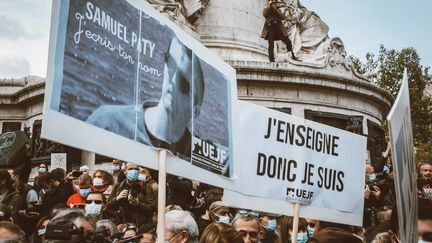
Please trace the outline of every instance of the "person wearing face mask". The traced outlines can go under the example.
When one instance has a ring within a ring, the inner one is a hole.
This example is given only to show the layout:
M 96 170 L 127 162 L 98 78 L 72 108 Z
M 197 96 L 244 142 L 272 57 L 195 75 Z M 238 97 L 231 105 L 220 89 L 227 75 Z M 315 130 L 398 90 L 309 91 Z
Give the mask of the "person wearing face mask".
M 190 243 L 197 242 L 198 238 L 198 227 L 196 222 L 192 216 L 187 211 L 173 210 L 165 213 L 165 228 L 164 243 Z
M 40 188 L 38 187 L 39 183 L 38 182 L 40 175 L 44 174 L 44 173 L 48 172 L 48 165 L 44 163 L 41 163 L 38 168 L 38 175 L 34 178 L 34 182 L 33 184 L 35 188 L 35 190 L 39 193 L 42 188 Z
M 39 176 L 37 187 L 40 188 L 39 195 L 40 199 L 38 200 L 43 204 L 40 210 L 41 214 L 45 216 L 50 214 L 55 205 L 65 204 L 68 199 L 73 193 L 73 187 L 71 183 L 65 181 L 65 175 L 64 170 L 60 169 L 55 169 L 51 172 L 47 172 Z
M 79 185 L 79 191 L 76 193 L 69 197 L 66 203 L 67 206 L 72 208 L 75 207 L 82 208 L 85 206 L 87 197 L 92 190 L 92 179 L 89 175 L 83 174 L 79 177 L 78 187 Z
M 277 241 L 275 242 L 280 243 L 291 243 L 291 236 L 293 225 L 293 217 L 287 216 L 283 216 L 280 220 L 280 224 L 279 237 Z M 303 218 L 299 218 L 297 240 L 298 243 L 306 243 L 308 239 L 307 232 L 307 225 L 308 225 L 307 221 Z
M 15 169 L 7 170 L 10 174 L 13 181 L 13 187 L 19 192 L 21 200 L 21 204 L 18 213 L 18 219 L 14 222 L 17 224 L 24 230 L 26 234 L 30 234 L 34 228 L 37 222 L 39 217 L 39 213 L 35 210 L 33 210 L 35 205 L 39 203 L 38 195 L 36 191 L 33 187 L 22 181 L 21 177 L 23 176 L 22 171 Z
M 418 193 L 419 197 L 424 198 L 432 199 L 432 180 L 430 179 L 419 178 L 418 180 L 417 178 L 417 185 Z
M 232 217 L 231 213 L 230 212 L 229 207 L 223 205 L 221 201 L 216 201 L 211 204 L 209 208 L 209 216 L 212 222 L 223 223 L 228 225 L 231 223 Z
M 365 168 L 365 183 L 366 185 L 364 191 L 364 200 L 363 227 L 367 228 L 371 226 L 375 227 L 378 223 L 377 215 L 377 211 L 383 204 L 383 198 L 382 193 L 380 188 L 375 181 L 377 181 L 376 174 L 374 168 L 370 163 L 366 163 Z
M 108 199 L 112 192 L 113 187 L 112 186 L 114 183 L 114 178 L 108 171 L 102 170 L 96 170 L 93 175 L 93 184 L 92 191 L 98 192 L 102 193 L 105 197 L 107 199 Z
M 111 219 L 116 223 L 125 222 L 135 223 L 137 225 L 142 225 L 151 219 L 152 213 L 157 207 L 157 202 L 150 201 L 146 196 L 147 194 L 145 184 L 144 182 L 139 180 L 139 166 L 133 163 L 126 163 L 126 170 L 127 172 L 125 181 L 115 184 L 112 192 L 107 202 L 106 209 L 113 212 L 117 212 L 116 217 Z
M 260 220 L 261 230 L 260 239 L 262 243 L 273 243 L 277 240 L 278 236 L 275 232 L 277 225 L 277 219 L 281 217 L 281 215 L 277 215 L 268 213 L 260 213 L 259 220 Z
M 123 167 L 123 163 L 122 161 L 117 159 L 113 159 L 112 162 L 112 174 L 116 183 L 124 181 L 126 179 L 125 170 L 121 167 Z
M 98 220 L 102 219 L 104 214 L 104 207 L 106 203 L 106 201 L 105 197 L 102 193 L 98 192 L 90 192 L 87 197 L 86 199 L 85 206 L 85 213 L 90 216 L 94 218 L 92 219 Z

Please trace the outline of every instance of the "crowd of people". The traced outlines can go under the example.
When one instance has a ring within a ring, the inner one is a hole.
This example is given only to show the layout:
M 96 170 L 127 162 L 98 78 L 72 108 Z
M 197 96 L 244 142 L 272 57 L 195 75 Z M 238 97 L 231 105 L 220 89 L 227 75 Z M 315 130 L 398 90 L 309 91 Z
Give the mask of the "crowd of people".
M 131 163 L 124 163 L 118 160 L 112 160 L 112 170 L 102 170 L 90 171 L 87 166 L 82 166 L 76 171 L 67 172 L 59 168 L 50 170 L 48 164 L 40 164 L 38 174 L 34 179 L 33 186 L 25 182 L 19 170 L 0 170 L 0 242 L 136 242 L 149 243 L 156 242 L 157 232 L 158 175 L 156 171 Z M 165 233 L 164 242 L 233 243 L 286 243 L 291 242 L 293 223 L 292 217 L 229 207 L 222 203 L 223 189 L 175 176 L 168 175 L 166 179 L 167 183 L 167 205 L 165 209 Z M 366 185 L 364 193 L 365 198 L 363 227 L 346 225 L 300 218 L 296 238 L 298 243 L 311 242 L 354 242 L 395 243 L 400 242 L 400 236 L 391 166 L 385 165 L 378 174 L 375 167 L 367 163 L 365 179 Z M 420 242 L 432 242 L 432 164 L 424 164 L 420 167 L 418 183 L 419 202 L 418 213 L 418 230 Z

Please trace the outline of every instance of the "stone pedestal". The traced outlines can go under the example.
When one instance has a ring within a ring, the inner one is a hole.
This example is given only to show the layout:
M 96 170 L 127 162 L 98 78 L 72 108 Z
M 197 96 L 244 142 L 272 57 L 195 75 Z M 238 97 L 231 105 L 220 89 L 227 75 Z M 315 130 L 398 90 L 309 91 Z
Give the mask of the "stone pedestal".
M 224 60 L 263 61 L 268 60 L 267 53 L 267 44 L 265 40 L 260 38 L 262 28 L 264 24 L 264 19 L 262 12 L 267 0 L 210 0 L 203 14 L 196 23 L 196 32 L 199 34 L 201 42 L 207 47 L 211 49 Z

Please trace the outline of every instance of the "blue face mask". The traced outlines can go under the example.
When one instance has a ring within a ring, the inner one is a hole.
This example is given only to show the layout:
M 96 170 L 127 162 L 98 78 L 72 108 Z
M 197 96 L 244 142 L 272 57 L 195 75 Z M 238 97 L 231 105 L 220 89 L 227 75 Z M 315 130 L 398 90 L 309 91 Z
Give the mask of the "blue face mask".
M 137 181 L 139 176 L 139 171 L 137 170 L 128 170 L 127 173 L 127 179 L 131 181 Z
M 39 174 L 42 174 L 47 172 L 46 168 L 44 167 L 40 167 L 38 170 Z
M 79 194 L 80 192 L 81 197 L 86 198 L 91 191 L 91 188 L 86 188 L 88 189 L 79 189 Z
M 117 165 L 113 165 L 112 168 L 112 170 L 116 172 L 121 170 L 121 167 Z
M 371 173 L 368 177 L 368 181 L 370 182 L 374 182 L 376 179 L 376 175 L 374 172 L 372 175 Z
M 219 216 L 219 218 L 218 222 L 223 223 L 229 225 L 230 223 L 230 217 L 226 216 Z
M 268 221 L 267 229 L 271 231 L 274 231 L 276 229 L 277 223 L 275 219 L 271 220 Z
M 308 239 L 307 233 L 298 233 L 297 236 L 297 242 L 300 243 L 306 243 Z
M 308 236 L 311 237 L 314 235 L 314 227 L 312 227 L 308 225 L 307 228 Z

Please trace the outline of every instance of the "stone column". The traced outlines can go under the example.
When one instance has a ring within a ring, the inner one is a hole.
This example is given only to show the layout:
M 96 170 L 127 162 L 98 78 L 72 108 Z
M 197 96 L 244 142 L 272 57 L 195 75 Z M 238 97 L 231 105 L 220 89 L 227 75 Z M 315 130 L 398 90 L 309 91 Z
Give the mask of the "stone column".
M 201 42 L 207 47 L 213 50 L 218 55 L 225 60 L 260 61 L 267 61 L 267 44 L 265 40 L 260 38 L 262 28 L 265 20 L 262 15 L 262 11 L 266 3 L 266 0 L 210 0 L 206 8 L 195 25 L 196 31 L 200 37 Z
M 90 171 L 96 170 L 95 169 L 95 153 L 82 150 L 81 153 L 81 162 L 80 166 L 86 165 L 88 166 Z

